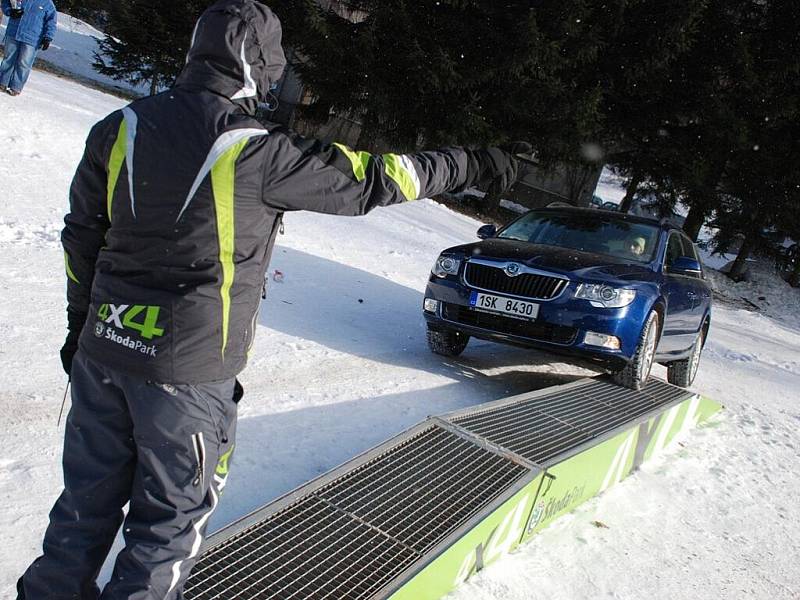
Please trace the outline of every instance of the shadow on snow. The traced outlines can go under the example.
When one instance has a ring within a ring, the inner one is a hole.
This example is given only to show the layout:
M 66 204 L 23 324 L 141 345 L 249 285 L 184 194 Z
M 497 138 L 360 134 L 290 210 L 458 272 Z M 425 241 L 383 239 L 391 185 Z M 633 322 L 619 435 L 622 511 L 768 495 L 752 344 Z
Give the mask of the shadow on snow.
M 285 273 L 285 283 L 269 282 L 268 302 L 263 303 L 260 322 L 268 328 L 354 356 L 447 377 L 451 382 L 442 386 L 240 419 L 237 437 L 237 448 L 226 500 L 222 502 L 211 523 L 212 531 L 258 508 L 430 416 L 484 402 L 579 379 L 582 373 L 551 373 L 551 364 L 559 359 L 540 352 L 473 340 L 463 356 L 453 360 L 431 354 L 425 345 L 422 293 L 381 276 L 292 249 L 277 247 L 271 266 Z

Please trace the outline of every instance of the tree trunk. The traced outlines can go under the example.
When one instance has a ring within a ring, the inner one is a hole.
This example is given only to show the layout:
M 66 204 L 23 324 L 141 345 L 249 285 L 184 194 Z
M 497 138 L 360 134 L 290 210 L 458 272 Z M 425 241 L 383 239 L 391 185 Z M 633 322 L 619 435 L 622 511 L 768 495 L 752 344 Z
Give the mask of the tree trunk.
M 729 278 L 735 281 L 740 281 L 742 278 L 746 270 L 746 261 L 750 256 L 755 246 L 756 240 L 756 234 L 752 232 L 747 233 L 735 260 L 728 274 Z
M 496 219 L 500 220 L 501 198 L 501 194 L 492 186 L 487 193 L 484 199 L 484 209 L 487 214 Z
M 619 206 L 619 212 L 626 213 L 630 212 L 637 191 L 642 182 L 642 175 L 638 172 L 636 170 L 627 185 L 626 194 Z
M 704 204 L 694 201 L 692 204 L 683 226 L 683 230 L 686 234 L 693 242 L 697 241 L 701 229 L 708 215 L 708 211 Z
M 152 96 L 157 94 L 158 92 L 158 74 L 154 75 L 151 81 L 150 91 L 150 95 Z
M 795 259 L 794 269 L 790 277 L 789 282 L 792 287 L 800 287 L 800 256 Z
M 569 188 L 568 195 L 570 202 L 576 206 L 588 206 L 589 202 L 581 203 L 581 198 L 586 187 L 594 171 L 582 164 L 571 164 L 566 171 L 567 183 Z

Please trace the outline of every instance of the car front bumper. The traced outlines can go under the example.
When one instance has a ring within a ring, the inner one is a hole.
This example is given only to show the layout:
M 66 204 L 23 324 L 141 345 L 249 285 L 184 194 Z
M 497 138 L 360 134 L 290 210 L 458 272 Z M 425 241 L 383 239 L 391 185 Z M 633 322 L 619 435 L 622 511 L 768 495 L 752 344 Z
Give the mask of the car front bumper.
M 470 305 L 470 296 L 473 290 L 454 278 L 430 278 L 425 297 L 439 302 L 435 312 L 424 311 L 424 315 L 430 327 L 457 330 L 477 338 L 525 347 L 534 348 L 583 359 L 612 370 L 624 368 L 634 355 L 643 323 L 649 308 L 645 298 L 639 296 L 630 306 L 618 309 L 595 308 L 587 301 L 573 298 L 577 283 L 572 282 L 560 297 L 547 301 L 527 300 L 539 303 L 539 313 L 536 321 L 528 321 L 475 310 Z M 587 332 L 617 337 L 621 347 L 617 350 L 585 343 Z

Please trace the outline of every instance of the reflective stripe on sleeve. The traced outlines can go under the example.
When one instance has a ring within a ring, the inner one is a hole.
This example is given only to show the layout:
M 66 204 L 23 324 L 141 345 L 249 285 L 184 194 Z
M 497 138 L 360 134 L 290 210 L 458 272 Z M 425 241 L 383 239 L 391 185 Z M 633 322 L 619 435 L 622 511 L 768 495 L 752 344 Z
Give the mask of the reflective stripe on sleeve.
M 387 176 L 397 184 L 407 201 L 415 200 L 419 198 L 421 191 L 421 186 L 418 174 L 410 158 L 404 155 L 388 154 L 384 154 L 383 158 L 385 165 L 385 169 Z
M 68 278 L 76 284 L 80 284 L 80 282 L 74 273 L 71 267 L 69 260 L 69 255 L 65 250 L 64 254 L 65 264 L 66 273 Z
M 368 152 L 360 151 L 354 151 L 342 144 L 334 143 L 333 145 L 341 151 L 351 162 L 353 169 L 353 173 L 356 179 L 356 181 L 360 183 L 366 179 L 366 171 L 369 161 L 372 157 Z

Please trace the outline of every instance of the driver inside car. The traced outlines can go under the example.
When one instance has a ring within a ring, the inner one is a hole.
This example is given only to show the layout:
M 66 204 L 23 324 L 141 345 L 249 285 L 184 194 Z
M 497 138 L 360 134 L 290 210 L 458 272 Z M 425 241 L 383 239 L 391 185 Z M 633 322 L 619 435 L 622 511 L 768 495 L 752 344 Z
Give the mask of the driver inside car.
M 630 241 L 628 249 L 630 253 L 636 256 L 640 256 L 644 255 L 646 246 L 646 241 L 642 236 L 637 236 Z

